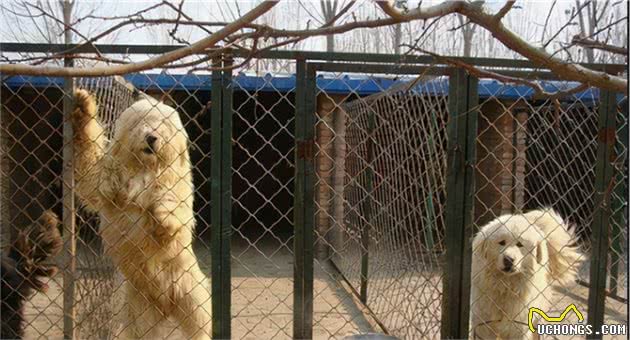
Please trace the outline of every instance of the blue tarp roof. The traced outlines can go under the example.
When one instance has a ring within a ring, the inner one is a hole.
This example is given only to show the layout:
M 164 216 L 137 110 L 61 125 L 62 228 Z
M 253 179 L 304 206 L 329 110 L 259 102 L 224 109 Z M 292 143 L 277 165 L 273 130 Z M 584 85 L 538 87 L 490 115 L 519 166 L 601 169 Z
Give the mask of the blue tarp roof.
M 354 93 L 360 95 L 369 95 L 381 92 L 393 86 L 411 81 L 414 77 L 402 77 L 397 79 L 384 77 L 346 75 L 338 76 L 330 74 L 320 74 L 317 78 L 317 87 L 323 91 L 333 94 L 345 94 Z M 162 73 L 160 74 L 131 74 L 124 77 L 136 87 L 142 90 L 160 89 L 167 90 L 211 90 L 211 76 L 186 74 L 176 75 Z M 287 93 L 295 90 L 296 84 L 295 75 L 273 75 L 257 76 L 240 73 L 232 77 L 235 90 Z M 532 98 L 534 92 L 529 86 L 521 85 L 505 84 L 492 79 L 480 79 L 478 90 L 480 98 L 496 97 L 502 99 Z M 7 86 L 16 88 L 29 84 L 34 87 L 46 87 L 54 85 L 61 86 L 63 80 L 59 78 L 53 78 L 34 76 L 13 76 L 4 81 Z M 414 91 L 439 95 L 447 95 L 449 84 L 447 77 L 440 77 L 421 83 L 415 87 Z M 575 82 L 547 81 L 541 81 L 540 84 L 546 91 L 553 92 L 577 86 Z M 589 89 L 575 95 L 584 102 L 595 101 L 599 98 L 599 89 Z

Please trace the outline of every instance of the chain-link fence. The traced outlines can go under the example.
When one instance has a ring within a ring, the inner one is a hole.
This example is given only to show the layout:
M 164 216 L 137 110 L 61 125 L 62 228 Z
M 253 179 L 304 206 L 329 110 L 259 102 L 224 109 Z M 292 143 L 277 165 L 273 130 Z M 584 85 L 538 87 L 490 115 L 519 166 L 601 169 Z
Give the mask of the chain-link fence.
M 2 216 L 5 243 L 10 244 L 17 233 L 38 219 L 44 210 L 51 209 L 61 217 L 62 186 L 60 177 L 62 165 L 62 136 L 58 126 L 63 120 L 62 90 L 63 79 L 50 78 L 40 79 L 44 86 L 31 83 L 28 78 L 16 77 L 4 81 L 21 82 L 22 86 L 3 86 L 2 108 L 3 162 L 7 168 L 3 173 L 4 187 L 2 199 L 4 209 Z M 116 281 L 114 265 L 104 253 L 104 245 L 98 233 L 98 218 L 92 213 L 81 210 L 77 212 L 75 245 L 72 250 L 66 249 L 66 255 L 74 258 L 75 273 L 56 277 L 51 281 L 47 296 L 38 295 L 34 298 L 32 307 L 40 313 L 26 312 L 26 337 L 38 337 L 56 334 L 62 330 L 59 322 L 62 315 L 64 279 L 70 281 L 74 288 L 72 303 L 77 315 L 76 326 L 78 335 L 84 337 L 110 338 L 116 325 L 111 316 L 116 314 L 117 301 L 114 293 L 121 283 Z M 93 93 L 99 99 L 98 113 L 106 133 L 110 138 L 113 134 L 114 123 L 119 114 L 134 102 L 133 87 L 120 77 L 77 79 L 76 85 Z M 58 264 L 62 268 L 66 265 L 61 259 Z
M 49 289 L 26 300 L 24 329 L 28 338 L 47 337 L 111 338 L 117 335 L 182 338 L 199 331 L 217 338 L 339 338 L 356 333 L 382 332 L 403 338 L 476 337 L 479 317 L 494 334 L 500 333 L 475 304 L 477 283 L 470 270 L 480 253 L 471 249 L 471 240 L 487 224 L 505 214 L 520 214 L 534 209 L 553 208 L 574 231 L 579 256 L 568 266 L 579 272 L 573 282 L 522 280 L 522 285 L 540 288 L 549 305 L 535 306 L 554 316 L 573 303 L 590 323 L 627 323 L 627 99 L 593 88 L 555 99 L 538 98 L 531 88 L 478 79 L 423 57 L 404 59 L 384 55 L 339 56 L 314 53 L 275 52 L 253 59 L 238 54 L 197 64 L 194 69 L 168 68 L 114 78 L 75 79 L 75 87 L 85 89 L 96 99 L 98 125 L 64 105 L 64 79 L 14 76 L 2 78 L 2 201 L 3 247 L 11 244 L 18 232 L 36 220 L 43 211 L 51 208 L 60 216 L 76 216 L 74 231 L 64 218 L 64 250 L 57 260 L 61 272 L 50 279 Z M 488 291 L 489 302 L 480 309 L 501 311 L 517 329 L 527 331 L 528 301 L 512 316 L 503 305 L 520 306 L 516 299 L 500 302 Z M 538 83 L 548 90 L 565 90 L 576 84 L 552 81 Z M 63 165 L 74 164 L 74 184 L 69 181 Z M 507 287 L 502 276 L 491 276 L 496 289 Z M 506 61 L 484 60 L 485 66 L 507 67 Z M 531 235 L 532 221 L 523 233 L 513 233 L 514 240 Z M 79 97 L 76 104 L 89 114 L 89 102 Z M 520 73 L 525 77 L 552 75 L 530 70 Z M 177 295 L 174 288 L 182 283 L 190 294 Z M 67 205 L 69 194 L 76 199 L 76 210 Z M 552 265 L 539 260 L 539 270 L 546 271 Z M 522 256 L 536 258 L 534 250 Z
M 492 96 L 480 102 L 477 137 L 476 180 L 474 218 L 478 229 L 494 220 L 505 224 L 509 233 L 501 237 L 502 230 L 489 228 L 496 236 L 484 235 L 493 241 L 519 240 L 519 245 L 527 249 L 525 241 L 532 229 L 540 232 L 549 248 L 547 263 L 552 267 L 541 266 L 523 280 L 527 285 L 539 288 L 524 301 L 511 289 L 502 286 L 496 289 L 505 291 L 511 302 L 509 309 L 499 295 L 481 291 L 474 293 L 473 302 L 482 306 L 471 309 L 472 318 L 471 333 L 483 338 L 501 335 L 523 336 L 529 332 L 528 325 L 529 320 L 517 315 L 526 315 L 531 306 L 543 310 L 550 316 L 560 316 L 572 303 L 590 323 L 595 318 L 588 315 L 592 308 L 598 276 L 610 274 L 610 280 L 605 284 L 608 311 L 604 313 L 603 322 L 625 324 L 628 316 L 615 312 L 627 308 L 627 278 L 618 274 L 619 266 L 624 265 L 620 258 L 627 258 L 627 249 L 598 244 L 600 237 L 627 243 L 627 232 L 617 226 L 627 225 L 626 214 L 618 212 L 628 205 L 620 201 L 614 192 L 624 192 L 628 174 L 622 170 L 627 156 L 623 145 L 602 135 L 612 127 L 602 124 L 601 117 L 606 114 L 623 121 L 623 113 L 615 103 L 622 98 L 611 96 L 615 107 L 602 109 L 601 97 L 609 94 L 591 89 L 575 95 L 568 95 L 556 101 L 528 99 L 524 96 L 506 102 Z M 608 156 L 617 169 L 614 180 L 602 178 L 601 163 L 597 160 L 603 144 L 614 145 L 615 153 Z M 548 210 L 549 215 L 529 213 L 527 221 L 520 221 L 516 218 L 506 218 L 504 214 L 520 214 L 541 208 L 552 209 L 556 214 Z M 592 259 L 599 257 L 598 252 L 613 259 L 599 274 L 591 267 L 604 265 Z M 481 269 L 473 272 L 473 286 L 483 286 L 484 275 L 493 270 Z M 569 88 L 568 83 L 556 82 L 552 86 L 558 89 Z M 479 266 L 494 267 L 496 263 L 479 261 Z M 537 249 L 522 251 L 529 256 L 537 255 Z M 506 84 L 491 92 L 501 93 L 506 90 Z M 554 262 L 565 261 L 564 267 L 554 268 Z M 579 321 L 571 315 L 565 323 L 569 324 Z M 509 315 L 510 321 L 501 321 L 500 315 Z M 574 235 L 572 239 L 563 239 L 562 235 Z M 525 228 L 513 226 L 520 223 L 525 224 Z M 607 228 L 604 232 L 593 228 Z M 570 337 L 587 335 L 576 333 Z M 539 319 L 540 324 L 550 320 Z M 568 273 L 575 271 L 576 277 Z
M 95 214 L 83 209 L 77 215 L 76 240 L 77 244 L 74 256 L 76 257 L 76 272 L 67 278 L 75 282 L 76 325 L 78 337 L 91 337 L 103 339 L 113 338 L 119 322 L 110 316 L 120 314 L 121 295 L 116 293 L 122 284 L 122 277 L 116 274 L 115 266 L 105 252 L 106 245 L 99 235 L 98 218 Z M 108 139 L 113 138 L 115 123 L 120 114 L 134 102 L 135 98 L 133 86 L 120 77 L 110 77 L 106 78 L 83 78 L 77 79 L 76 86 L 93 94 L 98 99 L 98 110 L 97 114 Z
M 317 167 L 320 173 L 316 198 L 318 209 L 318 231 L 322 239 L 327 239 L 333 252 L 332 261 L 382 326 L 391 334 L 405 338 L 423 337 L 430 338 L 440 337 L 440 310 L 443 272 L 440 257 L 445 248 L 443 210 L 445 201 L 447 97 L 435 93 L 443 93 L 446 82 L 437 79 L 423 82 L 413 88 L 413 82 L 403 81 L 387 89 L 379 88 L 377 94 L 362 96 L 356 91 L 350 96 L 328 95 L 321 88 L 321 96 L 325 98 L 318 112 L 318 150 Z M 369 76 L 362 79 L 365 84 L 375 83 Z

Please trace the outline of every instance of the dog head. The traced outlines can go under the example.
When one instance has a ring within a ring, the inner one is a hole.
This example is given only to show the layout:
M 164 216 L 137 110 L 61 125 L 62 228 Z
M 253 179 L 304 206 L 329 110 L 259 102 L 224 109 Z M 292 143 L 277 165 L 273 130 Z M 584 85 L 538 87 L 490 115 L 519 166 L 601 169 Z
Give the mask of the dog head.
M 178 167 L 188 163 L 188 137 L 181 121 L 178 113 L 175 109 L 149 97 L 145 97 L 135 103 L 122 113 L 117 122 L 115 128 L 112 149 L 112 153 L 126 164 L 143 168 L 170 167 Z
M 548 260 L 547 246 L 542 231 L 535 225 L 531 224 L 521 215 L 505 215 L 494 220 L 482 228 L 473 240 L 473 254 L 484 258 L 488 264 L 489 268 L 509 276 L 519 273 L 536 271 L 536 264 L 544 265 Z

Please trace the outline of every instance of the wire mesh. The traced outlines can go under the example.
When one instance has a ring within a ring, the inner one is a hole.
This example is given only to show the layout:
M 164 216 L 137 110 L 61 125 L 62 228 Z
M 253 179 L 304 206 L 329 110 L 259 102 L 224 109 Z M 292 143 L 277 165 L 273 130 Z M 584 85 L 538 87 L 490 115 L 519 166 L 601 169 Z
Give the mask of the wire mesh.
M 315 288 L 315 303 L 327 305 L 329 310 L 315 315 L 314 324 L 322 323 L 333 314 L 346 325 L 327 329 L 327 335 L 333 337 L 377 329 L 402 338 L 439 338 L 442 271 L 439 259 L 444 250 L 443 234 L 444 228 L 443 213 L 445 194 L 447 101 L 443 79 L 403 80 L 385 75 L 366 75 L 348 76 L 333 73 L 332 78 L 341 79 L 349 94 L 336 94 L 324 85 L 319 88 L 320 101 L 317 112 L 316 195 L 317 250 L 319 266 L 337 280 L 344 278 L 363 302 L 371 314 L 368 318 L 347 312 L 352 300 L 336 303 L 328 298 L 322 289 Z M 376 94 L 366 95 L 365 88 L 374 87 Z M 333 268 L 326 263 L 330 258 Z
M 15 232 L 34 222 L 41 211 L 52 209 L 61 217 L 61 145 L 62 94 L 60 86 L 64 80 L 46 77 L 44 88 L 39 87 L 22 78 L 24 85 L 19 88 L 4 86 L 2 105 L 3 119 L 3 164 L 10 163 L 3 170 L 2 177 L 5 182 L 3 196 L 3 226 L 8 226 L 9 235 L 3 235 L 9 245 L 14 238 Z M 103 254 L 103 245 L 99 237 L 95 216 L 81 212 L 78 223 L 79 245 L 76 255 L 78 265 L 73 277 L 76 287 L 75 303 L 78 308 L 77 328 L 79 334 L 94 336 L 100 338 L 110 338 L 113 327 L 111 316 L 114 310 L 113 292 L 115 288 L 113 263 Z M 62 277 L 58 274 L 51 282 L 47 296 L 38 294 L 24 313 L 29 316 L 26 321 L 26 337 L 36 337 L 58 333 L 62 330 L 59 324 L 62 314 Z M 97 97 L 100 103 L 99 114 L 104 120 L 108 133 L 112 132 L 113 120 L 133 102 L 131 87 L 120 78 L 78 78 L 78 86 L 87 89 Z M 29 203 L 14 198 L 26 194 Z M 27 172 L 21 175 L 15 174 L 17 169 Z
M 350 334 L 378 331 L 404 338 L 439 338 L 443 314 L 442 300 L 445 271 L 442 260 L 447 256 L 445 234 L 447 159 L 448 77 L 372 73 L 366 64 L 363 73 L 320 72 L 316 80 L 314 178 L 315 252 L 313 334 L 314 338 L 339 338 Z M 296 180 L 296 102 L 295 61 L 255 58 L 242 65 L 237 57 L 232 82 L 232 148 L 231 321 L 233 338 L 292 338 L 295 320 L 294 291 L 295 246 L 294 195 Z M 553 207 L 575 230 L 583 261 L 577 270 L 581 285 L 566 287 L 554 282 L 541 293 L 555 306 L 548 312 L 556 314 L 572 302 L 586 315 L 594 203 L 599 91 L 590 90 L 555 101 L 533 98 L 530 90 L 515 90 L 513 86 L 481 79 L 478 127 L 476 141 L 474 225 L 477 229 L 503 214 L 516 214 L 543 207 Z M 4 246 L 11 243 L 17 234 L 50 208 L 62 216 L 63 79 L 17 76 L 3 79 L 0 127 L 1 214 Z M 105 137 L 112 142 L 120 113 L 136 100 L 128 83 L 176 109 L 186 130 L 190 157 L 190 176 L 194 190 L 187 210 L 195 217 L 194 254 L 204 278 L 210 279 L 211 139 L 211 111 L 211 80 L 208 61 L 193 69 L 168 68 L 117 78 L 77 79 L 77 86 L 89 90 L 99 102 L 98 116 Z M 124 293 L 130 283 L 130 274 L 120 275 L 110 254 L 100 233 L 104 220 L 82 209 L 77 212 L 77 268 L 74 276 L 77 338 L 113 338 L 139 315 L 129 317 Z M 614 166 L 616 170 L 612 198 L 606 321 L 627 324 L 627 99 L 619 104 Z M 26 338 L 60 337 L 63 332 L 63 274 L 53 276 L 46 293 L 38 293 L 27 302 Z M 162 332 L 169 338 L 182 338 L 184 329 L 173 324 Z M 145 337 L 157 336 L 156 318 L 145 326 Z M 138 250 L 136 257 L 149 256 Z
M 108 339 L 115 337 L 114 331 L 119 328 L 119 321 L 110 316 L 120 313 L 119 307 L 121 303 L 120 294 L 116 294 L 122 283 L 122 279 L 116 272 L 113 262 L 105 253 L 105 244 L 99 235 L 98 216 L 85 210 L 81 210 L 77 215 L 77 237 L 76 266 L 77 273 L 72 277 L 75 281 L 75 302 L 77 306 L 76 319 L 77 337 Z M 108 139 L 113 137 L 115 123 L 120 114 L 135 101 L 133 86 L 120 77 L 109 77 L 105 78 L 77 78 L 76 86 L 93 94 L 98 100 L 98 116 Z
M 16 242 L 20 231 L 25 230 L 39 218 L 43 211 L 52 209 L 59 215 L 61 184 L 57 175 L 61 173 L 61 137 L 59 128 L 61 121 L 61 82 L 57 79 L 45 78 L 46 88 L 38 88 L 24 77 L 13 77 L 12 80 L 21 80 L 19 86 L 11 87 L 5 86 L 4 78 L 1 94 L 0 129 L 3 167 L 1 177 L 3 190 L 1 199 L 2 205 L 3 252 L 9 249 Z M 25 336 L 36 337 L 60 331 L 60 313 L 43 313 L 54 309 L 59 310 L 62 293 L 57 282 L 48 283 L 52 288 L 47 295 L 38 295 L 24 307 L 29 312 L 24 321 L 25 327 L 24 332 Z M 10 272 L 4 270 L 5 258 L 3 254 L 3 281 Z M 3 282 L 3 314 L 5 311 L 5 286 Z
M 530 307 L 540 308 L 551 316 L 559 315 L 572 303 L 587 317 L 587 308 L 593 215 L 598 206 L 594 203 L 598 139 L 598 92 L 593 89 L 555 101 L 533 99 L 530 92 L 524 92 L 512 101 L 506 102 L 493 95 L 481 100 L 478 109 L 480 113 L 477 138 L 476 187 L 474 215 L 476 230 L 492 230 L 492 234 L 482 233 L 483 239 L 492 241 L 491 249 L 497 249 L 498 253 L 488 251 L 482 245 L 472 250 L 479 266 L 477 270 L 473 261 L 473 298 L 471 312 L 471 335 L 480 337 L 511 336 L 524 336 L 529 332 L 527 318 Z M 524 257 L 516 263 L 525 266 L 528 258 L 539 255 L 538 248 L 528 250 L 526 240 L 532 236 L 532 230 L 536 230 L 543 236 L 549 250 L 549 260 L 541 262 L 539 269 L 515 275 L 521 279 L 512 279 L 494 273 L 492 277 L 502 279 L 492 281 L 497 293 L 493 294 L 483 290 L 484 282 L 491 273 L 499 272 L 493 259 L 488 261 L 487 256 L 512 259 L 520 257 L 510 253 L 510 241 L 514 239 Z M 557 214 L 549 222 L 541 216 L 524 221 L 519 220 L 521 214 L 537 209 L 553 209 Z M 576 271 L 578 276 L 565 281 L 553 266 L 556 259 L 567 260 L 566 271 Z M 618 314 L 605 312 L 605 322 L 627 323 L 627 313 Z M 517 283 L 536 288 L 536 292 L 528 295 L 513 287 Z M 559 236 L 566 228 L 576 235 L 574 240 L 558 240 Z M 626 303 L 607 298 L 606 305 L 615 310 Z M 611 221 L 613 225 L 627 225 L 621 214 L 614 214 L 621 220 Z M 618 166 L 623 167 L 625 153 L 620 152 Z M 610 250 L 618 258 L 623 251 L 617 247 Z M 616 209 L 624 209 L 625 203 L 618 200 Z M 504 225 L 505 229 L 491 227 L 493 223 Z M 613 238 L 624 238 L 623 232 L 617 232 Z M 573 316 L 564 323 L 578 322 Z M 566 88 L 567 84 L 559 83 L 556 88 Z M 495 93 L 502 93 L 506 88 L 499 88 Z M 617 174 L 622 178 L 627 175 L 622 171 Z M 572 250 L 572 243 L 576 243 L 577 250 Z M 617 142 L 619 152 L 624 146 Z
M 257 59 L 239 70 L 239 74 L 233 78 L 233 170 L 232 191 L 233 212 L 232 253 L 232 336 L 236 338 L 291 338 L 293 333 L 293 273 L 294 241 L 293 231 L 294 173 L 295 85 L 281 90 L 277 88 L 277 82 L 290 77 L 288 71 L 295 68 L 293 63 L 284 63 L 275 60 Z M 260 78 L 256 75 L 269 68 L 275 68 L 277 73 L 274 77 L 268 74 Z
M 627 319 L 627 311 L 623 311 L 628 300 L 628 226 L 628 152 L 628 98 L 624 97 L 618 104 L 617 129 L 615 148 L 615 158 L 613 162 L 615 171 L 614 180 L 614 187 L 612 191 L 611 208 L 610 263 L 608 288 L 611 298 L 619 302 L 614 304 L 614 309 L 623 315 L 625 313 Z
M 13 243 L 15 233 L 34 221 L 43 209 L 53 209 L 59 217 L 63 208 L 61 200 L 62 187 L 73 189 L 71 184 L 62 184 L 61 173 L 62 151 L 62 79 L 35 77 L 13 77 L 3 79 L 2 96 L 2 111 L 3 211 L 2 218 L 3 226 L 12 226 L 3 230 L 3 243 Z M 113 338 L 129 327 L 124 323 L 129 322 L 129 306 L 125 290 L 130 281 L 117 273 L 109 251 L 117 246 L 116 242 L 107 243 L 100 237 L 104 226 L 110 225 L 110 221 L 84 209 L 77 210 L 76 253 L 67 253 L 70 249 L 65 249 L 58 260 L 61 273 L 50 279 L 48 292 L 38 292 L 31 298 L 26 297 L 25 322 L 23 326 L 27 338 L 62 336 L 66 311 L 64 305 L 63 279 L 71 280 L 74 287 L 74 297 L 69 298 L 75 310 L 74 327 L 75 336 L 82 338 Z M 86 90 L 96 99 L 98 126 L 106 140 L 113 141 L 120 113 L 146 94 L 134 94 L 133 86 L 120 77 L 76 79 L 76 86 Z M 185 113 L 184 121 L 195 141 L 208 132 L 195 121 L 205 114 L 206 107 L 194 98 L 195 91 L 183 90 L 191 97 L 172 105 Z M 199 213 L 197 227 L 200 234 L 205 232 L 209 224 L 209 216 Z M 69 273 L 60 259 L 67 256 L 74 257 L 77 271 Z M 192 161 L 203 164 L 204 158 L 209 162 L 209 149 L 193 154 Z M 195 181 L 202 184 L 209 180 L 209 167 L 195 174 Z M 203 208 L 209 204 L 209 195 L 204 196 L 201 189 L 196 202 L 197 207 Z M 160 98 L 170 98 L 170 91 L 152 91 L 147 87 L 153 96 Z M 201 242 L 197 242 L 201 253 L 208 250 Z M 115 142 L 110 142 L 100 147 L 107 148 Z M 143 75 L 130 76 L 145 80 Z M 202 267 L 209 267 L 206 260 Z M 207 295 L 210 286 L 204 288 Z

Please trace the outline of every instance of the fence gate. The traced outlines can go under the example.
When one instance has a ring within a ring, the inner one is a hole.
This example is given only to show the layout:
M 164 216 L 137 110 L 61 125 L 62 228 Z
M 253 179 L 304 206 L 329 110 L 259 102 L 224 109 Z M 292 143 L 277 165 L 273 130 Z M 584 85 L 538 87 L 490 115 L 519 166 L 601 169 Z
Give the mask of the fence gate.
M 627 323 L 627 194 L 628 128 L 627 97 L 594 88 L 557 98 L 538 98 L 531 88 L 472 77 L 462 70 L 441 65 L 429 57 L 280 51 L 265 52 L 254 59 L 235 50 L 187 73 L 173 68 L 113 78 L 74 79 L 74 84 L 95 93 L 101 108 L 99 114 L 108 134 L 121 111 L 134 101 L 134 88 L 167 102 L 178 109 L 189 137 L 195 196 L 196 239 L 193 248 L 212 287 L 212 338 L 341 338 L 352 334 L 378 332 L 405 338 L 468 338 L 478 325 L 470 325 L 471 237 L 482 226 L 499 215 L 551 206 L 575 226 L 585 262 L 578 268 L 580 283 L 568 291 L 555 284 L 544 292 L 560 309 L 574 302 L 592 324 Z M 63 175 L 63 165 L 72 160 L 62 127 L 68 114 L 69 82 L 59 78 L 15 76 L 2 78 L 0 129 L 1 221 L 15 230 L 3 230 L 3 245 L 48 207 L 76 219 L 76 229 L 63 228 L 66 241 L 61 273 L 53 278 L 48 294 L 38 293 L 27 307 L 27 337 L 113 338 L 120 325 L 119 289 L 123 280 L 103 252 L 104 246 L 96 230 L 99 219 L 67 204 L 74 195 L 74 184 Z M 525 61 L 470 58 L 469 62 L 492 69 L 510 67 L 513 75 L 538 79 L 548 92 L 573 87 Z M 166 51 L 174 47 L 101 46 L 100 53 L 152 54 Z M 2 44 L 2 53 L 61 51 L 65 46 Z M 171 332 L 169 338 L 182 337 L 178 332 Z
M 363 304 L 363 311 L 346 312 L 347 322 L 357 328 L 354 332 L 378 331 L 394 334 L 402 338 L 436 338 L 440 336 L 443 272 L 440 256 L 445 250 L 444 223 L 447 154 L 446 127 L 449 118 L 447 96 L 442 95 L 447 89 L 444 68 L 415 66 L 359 64 L 308 63 L 306 79 L 312 79 L 316 72 L 335 81 L 319 82 L 313 95 L 319 100 L 306 112 L 315 112 L 314 134 L 316 138 L 315 167 L 315 264 L 322 272 L 344 282 Z M 325 292 L 315 288 L 314 306 L 328 302 Z M 366 313 L 375 326 L 361 329 L 361 312 Z M 382 79 L 408 79 L 397 83 L 381 83 Z M 316 314 L 313 323 L 320 322 Z M 332 307 L 343 309 L 341 305 Z

